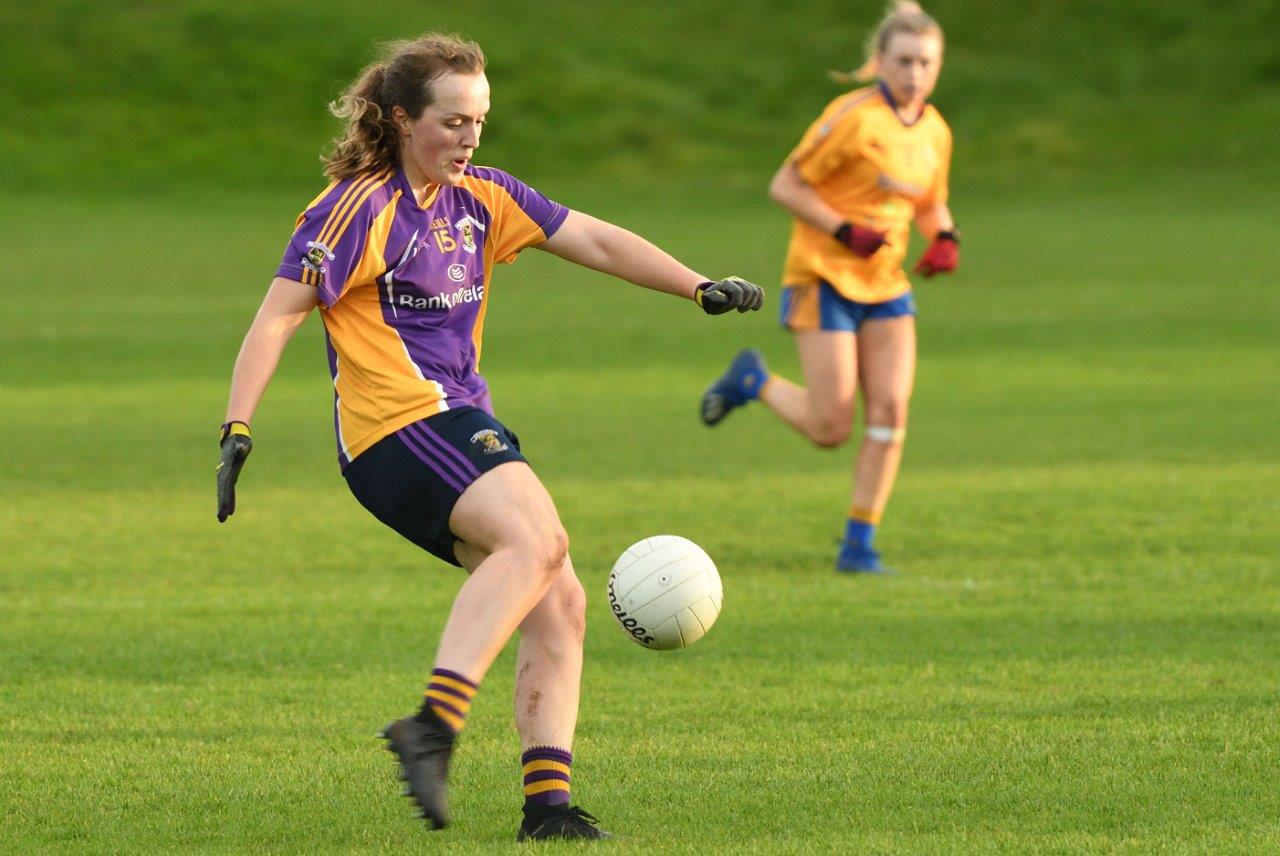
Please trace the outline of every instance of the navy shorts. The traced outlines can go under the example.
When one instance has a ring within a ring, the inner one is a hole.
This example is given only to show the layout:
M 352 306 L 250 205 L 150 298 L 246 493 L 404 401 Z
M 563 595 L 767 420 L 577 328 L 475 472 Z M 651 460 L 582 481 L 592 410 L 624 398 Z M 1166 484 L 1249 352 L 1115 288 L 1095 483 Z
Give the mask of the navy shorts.
M 376 518 L 418 546 L 450 564 L 461 566 L 452 549 L 457 539 L 448 526 L 450 515 L 460 495 L 483 473 L 509 461 L 524 461 L 517 436 L 485 411 L 471 406 L 442 412 L 393 432 L 356 457 L 342 472 L 353 494 Z
M 865 321 L 916 314 L 916 307 L 911 291 L 887 301 L 876 303 L 865 303 L 847 299 L 828 283 L 822 282 L 812 285 L 784 287 L 780 309 L 780 323 L 792 331 L 822 330 L 829 331 L 856 332 Z

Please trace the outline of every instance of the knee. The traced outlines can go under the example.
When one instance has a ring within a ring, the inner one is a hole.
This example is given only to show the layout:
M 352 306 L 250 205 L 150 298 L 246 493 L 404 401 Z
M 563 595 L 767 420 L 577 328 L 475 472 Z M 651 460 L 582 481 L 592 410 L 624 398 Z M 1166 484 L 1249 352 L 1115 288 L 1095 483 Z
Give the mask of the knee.
M 832 449 L 843 445 L 849 438 L 851 432 L 850 419 L 819 419 L 813 425 L 809 435 L 813 443 L 820 448 Z
M 521 564 L 527 566 L 531 574 L 544 584 L 553 582 L 567 562 L 568 554 L 568 535 L 557 519 L 530 524 L 509 544 L 516 554 L 521 557 Z
M 566 564 L 568 559 L 569 538 L 565 529 L 558 520 L 544 527 L 538 538 L 538 542 L 533 555 L 537 558 L 537 567 L 553 580 L 559 574 Z
M 890 398 L 873 402 L 869 402 L 866 409 L 866 425 L 870 428 L 871 426 L 893 429 L 899 432 L 906 427 L 907 421 L 908 401 L 904 398 Z

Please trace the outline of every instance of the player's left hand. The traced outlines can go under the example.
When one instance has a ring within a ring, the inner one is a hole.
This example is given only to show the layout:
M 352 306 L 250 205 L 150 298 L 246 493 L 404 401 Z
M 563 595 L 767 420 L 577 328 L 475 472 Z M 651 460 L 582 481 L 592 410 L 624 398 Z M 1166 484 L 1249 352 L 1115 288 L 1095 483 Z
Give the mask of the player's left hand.
M 959 260 L 959 239 L 957 234 L 953 231 L 948 230 L 939 232 L 914 267 L 914 271 L 928 277 L 941 272 L 952 272 L 957 268 Z
M 222 426 L 221 449 L 220 461 L 216 471 L 217 498 L 218 506 L 217 515 L 219 522 L 224 522 L 235 510 L 235 485 L 244 463 L 253 448 L 248 423 L 233 421 Z
M 707 282 L 698 286 L 693 299 L 708 315 L 719 315 L 734 309 L 743 312 L 759 310 L 763 304 L 764 292 L 761 287 L 738 277 L 729 277 L 716 282 Z

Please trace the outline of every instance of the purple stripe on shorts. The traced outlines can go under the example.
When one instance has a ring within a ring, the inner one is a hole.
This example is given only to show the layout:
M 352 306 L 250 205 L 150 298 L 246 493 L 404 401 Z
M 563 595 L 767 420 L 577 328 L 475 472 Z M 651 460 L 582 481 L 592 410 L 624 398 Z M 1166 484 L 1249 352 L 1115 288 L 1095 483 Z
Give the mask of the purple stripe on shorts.
M 426 450 L 430 451 L 441 464 L 449 468 L 464 485 L 468 485 L 478 477 L 479 473 L 467 462 L 472 472 L 459 466 L 446 452 L 452 452 L 457 454 L 456 449 L 439 439 L 438 435 L 424 433 L 421 422 L 404 427 L 404 431 L 411 432 L 416 441 Z
M 396 434 L 408 448 L 447 484 L 460 495 L 466 488 L 460 482 L 431 457 L 425 449 L 420 449 L 416 440 L 403 429 Z
M 446 441 L 425 423 L 417 423 L 415 427 L 419 428 L 432 438 L 461 464 L 466 472 L 470 473 L 472 479 L 478 478 L 480 474 L 478 470 L 466 456 Z

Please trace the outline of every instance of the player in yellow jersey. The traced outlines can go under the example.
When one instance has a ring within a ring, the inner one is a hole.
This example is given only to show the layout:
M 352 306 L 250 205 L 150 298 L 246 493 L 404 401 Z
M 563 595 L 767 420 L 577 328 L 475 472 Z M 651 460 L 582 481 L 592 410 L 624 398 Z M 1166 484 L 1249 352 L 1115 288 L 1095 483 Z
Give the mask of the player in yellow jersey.
M 795 217 L 784 273 L 782 322 L 794 335 L 806 383 L 803 387 L 770 372 L 755 349 L 744 350 L 703 395 L 700 414 L 705 424 L 716 425 L 733 409 L 757 398 L 819 447 L 838 447 L 850 437 L 856 394 L 862 393 L 865 430 L 855 465 L 851 504 L 835 565 L 846 572 L 884 572 L 872 539 L 894 482 L 901 457 L 916 361 L 915 310 L 910 283 L 902 268 L 912 222 L 932 242 L 914 268 L 925 277 L 957 268 L 959 241 L 946 199 L 952 134 L 935 107 L 928 103 L 942 62 L 943 36 L 940 26 L 914 2 L 896 2 L 868 42 L 868 59 L 855 78 L 872 84 L 833 100 L 772 179 L 770 196 Z
M 632 232 L 561 206 L 504 171 L 472 164 L 490 103 L 484 55 L 476 44 L 431 33 L 416 40 L 391 44 L 386 58 L 369 66 L 332 108 L 347 126 L 325 163 L 331 184 L 305 208 L 237 359 L 222 434 L 217 484 L 219 521 L 235 512 L 235 481 L 252 447 L 248 426 L 288 340 L 317 307 L 325 327 L 339 465 L 354 496 L 378 519 L 419 547 L 470 573 L 454 600 L 419 712 L 391 723 L 383 733 L 399 761 L 407 792 L 436 829 L 447 824 L 446 776 L 456 737 L 464 727 L 478 684 L 517 629 L 516 727 L 522 743 L 523 815 L 518 839 L 597 839 L 606 836 L 591 815 L 570 804 L 571 763 L 582 667 L 585 597 L 567 551 L 568 539 L 552 500 L 524 456 L 515 433 L 494 417 L 487 386 L 478 370 L 493 270 L 531 246 L 650 289 L 688 299 L 709 315 L 760 309 L 763 291 L 733 276 L 713 283 Z M 427 655 L 426 640 L 406 640 Z

